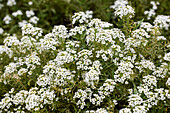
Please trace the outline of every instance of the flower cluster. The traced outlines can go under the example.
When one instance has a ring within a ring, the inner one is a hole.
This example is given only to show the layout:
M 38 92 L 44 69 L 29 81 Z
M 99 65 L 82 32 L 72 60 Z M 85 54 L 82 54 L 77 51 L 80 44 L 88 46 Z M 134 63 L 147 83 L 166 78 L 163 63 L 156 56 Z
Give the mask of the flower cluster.
M 114 3 L 114 5 L 111 5 L 110 8 L 115 9 L 116 9 L 120 6 L 123 7 L 127 5 L 128 3 L 128 1 L 126 0 L 116 0 Z
M 156 15 L 155 9 L 156 11 L 157 9 L 157 5 L 160 5 L 160 3 L 158 2 L 155 3 L 155 1 L 151 1 L 150 4 L 152 4 L 152 9 L 148 10 L 150 11 L 145 11 L 144 14 L 149 16 L 147 18 L 148 20 L 152 19 L 150 18 Z
M 19 15 L 23 15 L 22 14 L 21 10 L 17 10 L 17 11 L 12 13 L 13 16 L 15 17 Z
M 166 53 L 164 57 L 164 60 L 169 61 L 170 61 L 170 52 L 168 53 Z
M 76 13 L 72 16 L 73 20 L 72 19 L 72 24 L 75 24 L 77 20 L 80 24 L 84 23 L 88 23 L 90 21 L 87 19 L 91 19 L 92 17 L 92 13 L 94 12 L 90 11 L 85 11 L 87 12 L 82 12 Z
M 5 24 L 9 24 L 11 21 L 12 20 L 10 16 L 8 15 L 6 15 L 3 19 L 3 22 L 4 20 Z
M 7 6 L 11 6 L 16 5 L 16 1 L 14 0 L 8 0 L 7 2 Z
M 124 32 L 124 28 L 114 28 L 112 24 L 97 18 L 92 19 L 92 11 L 74 13 L 72 17 L 72 22 L 73 26 L 70 29 L 63 25 L 56 25 L 52 28 L 51 32 L 45 33 L 42 28 L 36 27 L 26 21 L 21 22 L 22 37 L 18 37 L 18 35 L 7 35 L 4 41 L 4 45 L 0 46 L 0 62 L 3 62 L 0 71 L 0 82 L 3 87 L 10 86 L 11 90 L 1 95 L 2 99 L 0 99 L 0 112 L 16 112 L 20 113 L 31 112 L 62 112 L 75 112 L 98 113 L 107 113 L 111 112 L 128 113 L 145 113 L 159 106 L 163 109 L 162 105 L 168 106 L 168 102 L 170 98 L 169 85 L 170 87 L 169 68 L 170 54 L 167 48 L 169 47 L 168 38 L 163 37 L 158 29 L 158 24 L 153 25 L 146 22 L 140 22 L 140 26 L 136 27 L 136 24 L 132 22 L 131 30 L 127 33 Z M 124 0 L 117 0 L 113 7 L 116 11 L 115 14 L 122 19 L 131 19 L 134 15 L 134 9 Z M 31 18 L 29 22 L 36 24 L 38 20 L 35 15 L 33 9 L 26 12 L 27 17 Z M 164 48 L 160 53 L 152 47 L 149 44 L 159 46 L 160 48 L 165 44 Z M 13 13 L 13 17 L 22 16 L 22 12 L 18 11 Z M 158 53 L 155 59 L 146 51 Z M 6 22 L 10 22 L 7 17 Z M 155 45 L 160 41 L 160 45 Z
M 114 78 L 116 82 L 120 82 L 123 83 L 127 80 L 125 79 L 130 79 L 132 74 L 134 74 L 133 70 L 132 70 L 134 66 L 131 62 L 129 62 L 121 61 L 119 65 L 118 63 L 119 66 L 117 70 L 115 72 Z
M 84 101 L 87 99 L 91 99 L 90 98 L 92 94 L 92 92 L 89 88 L 85 90 L 83 90 L 79 89 L 76 93 L 75 91 L 75 96 L 74 94 L 73 99 L 79 99 L 76 104 L 79 106 L 80 106 L 81 109 L 83 109 L 86 104 Z
M 22 27 L 22 35 L 31 35 L 36 37 L 37 40 L 41 35 L 42 37 L 42 29 L 37 27 L 33 27 L 32 24 L 28 23 L 30 24 L 26 24 L 26 25 Z
M 157 26 L 161 28 L 161 29 L 165 28 L 164 29 L 168 30 L 170 25 L 170 16 L 160 15 L 158 15 L 155 19 L 153 23 L 156 25 L 154 26 Z
M 102 108 L 100 108 L 96 110 L 92 110 L 88 111 L 90 110 L 86 111 L 86 113 L 108 113 L 106 109 Z
M 0 108 L 7 112 L 11 111 L 11 112 L 15 111 L 16 112 L 20 112 L 25 113 L 25 111 L 37 111 L 41 109 L 42 107 L 43 109 L 43 105 L 52 104 L 54 100 L 56 101 L 59 99 L 55 97 L 54 91 L 50 91 L 50 89 L 44 88 L 38 89 L 37 87 L 33 87 L 35 88 L 31 88 L 29 91 L 23 90 L 19 91 L 18 93 L 14 93 L 14 88 L 10 89 L 12 90 L 8 92 L 10 93 L 6 93 L 4 98 L 1 100 L 0 104 Z M 13 105 L 13 109 L 10 109 L 10 107 L 12 107 Z
M 117 16 L 121 18 L 121 19 L 126 16 L 127 17 L 132 18 L 134 16 L 135 12 L 133 8 L 131 6 L 127 5 L 125 6 L 120 6 L 116 9 L 115 14 Z
M 6 12 L 2 19 L 3 23 L 1 26 L 3 27 L 1 28 L 7 30 L 8 28 L 9 27 L 4 27 L 6 24 L 6 26 L 10 26 L 10 28 L 12 28 L 11 26 L 15 26 L 15 29 L 19 27 L 17 26 L 22 27 L 26 24 L 30 23 L 35 24 L 37 24 L 39 20 L 39 17 L 38 17 L 33 9 L 29 7 L 29 9 L 26 8 L 25 7 L 23 11 L 22 9 L 15 10 L 17 9 L 14 7 L 19 7 L 17 6 L 21 4 L 19 3 L 18 5 L 17 2 L 19 1 L 13 0 L 9 0 L 3 1 L 1 0 L 0 2 L 6 2 L 3 4 L 0 3 L 0 11 L 3 7 L 7 7 L 7 10 L 4 12 Z M 32 4 L 34 3 L 30 2 L 28 3 Z M 1 33 L 0 31 L 0 34 L 4 33 L 3 32 Z M 24 4 L 26 3 L 21 3 L 23 4 Z M 26 11 L 25 9 L 27 9 Z M 9 30 L 8 32 L 10 32 Z
M 142 45 L 146 46 L 147 42 L 148 42 L 147 39 L 148 38 L 150 38 L 150 35 L 143 29 L 138 29 L 134 31 L 132 31 L 131 35 L 133 36 L 128 38 L 125 40 L 125 42 L 126 46 L 130 47 L 131 46 L 136 47 Z

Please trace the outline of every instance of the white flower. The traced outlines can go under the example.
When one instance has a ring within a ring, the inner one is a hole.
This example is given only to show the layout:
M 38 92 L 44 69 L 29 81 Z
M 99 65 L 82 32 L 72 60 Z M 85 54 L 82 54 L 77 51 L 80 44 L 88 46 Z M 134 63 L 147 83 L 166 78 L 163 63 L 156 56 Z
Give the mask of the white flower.
M 2 8 L 3 7 L 5 6 L 2 4 L 0 4 L 0 11 Z
M 75 24 L 77 20 L 78 21 L 80 21 L 78 22 L 82 24 L 83 23 L 87 23 L 90 21 L 88 20 L 92 18 L 92 13 L 94 12 L 90 11 L 85 11 L 87 12 L 82 12 L 74 13 L 74 15 L 72 17 L 72 24 Z
M 29 21 L 30 23 L 37 24 L 37 23 L 39 20 L 39 18 L 35 16 L 33 17 L 31 17 Z
M 153 5 L 152 10 L 151 8 L 148 12 L 147 10 L 145 11 L 144 12 L 145 15 L 149 15 L 147 17 L 148 20 L 152 19 L 150 18 L 156 15 L 155 9 L 156 11 L 157 9 L 157 5 L 159 5 L 159 2 L 155 3 L 155 1 L 152 1 L 149 3 Z
M 99 29 L 97 28 L 102 28 L 114 26 L 110 23 L 101 21 L 102 20 L 95 18 L 97 19 L 92 19 L 88 24 L 89 27 L 93 27 Z
M 116 9 L 121 6 L 123 7 L 127 5 L 128 3 L 128 1 L 126 0 L 116 0 L 114 3 L 114 5 L 111 5 L 110 8 Z
M 102 108 L 98 108 L 96 111 L 96 113 L 108 113 L 106 109 Z
M 9 24 L 12 19 L 11 18 L 9 15 L 6 15 L 3 20 L 5 23 L 5 24 Z
M 0 30 L 0 34 L 3 34 L 4 31 L 1 27 Z
M 31 1 L 29 1 L 28 4 L 31 5 L 34 3 Z
M 148 75 L 143 77 L 143 81 L 145 84 L 146 85 L 152 88 L 152 90 L 154 85 L 156 88 L 157 84 L 157 81 L 156 77 L 151 75 Z
M 16 5 L 16 1 L 14 0 L 8 0 L 7 2 L 7 6 L 11 6 Z
M 19 15 L 23 15 L 22 14 L 21 10 L 19 10 L 17 11 L 12 13 L 13 16 L 15 17 Z
M 147 111 L 145 107 L 146 106 L 135 106 L 134 110 L 133 108 L 133 113 L 147 113 Z
M 167 31 L 169 29 L 170 23 L 170 16 L 160 15 L 158 15 L 155 19 L 153 23 L 155 24 L 153 25 L 160 27 L 161 29 L 165 28 Z
M 164 57 L 164 60 L 169 61 L 170 61 L 170 52 L 168 53 L 166 53 Z
M 84 30 L 85 32 L 86 28 L 85 26 L 81 26 L 79 27 L 75 26 L 74 28 L 70 29 L 70 33 L 69 34 L 70 36 L 74 36 L 78 34 L 82 34 Z
M 34 10 L 27 10 L 26 12 L 26 16 L 29 17 L 33 16 L 34 15 L 36 14 L 32 11 Z
M 166 83 L 169 87 L 170 85 L 170 79 L 169 77 Z
M 120 110 L 119 113 L 132 113 L 130 108 L 124 108 Z
M 165 40 L 167 39 L 163 36 L 158 36 L 156 37 L 158 41 L 161 40 Z
M 132 18 L 134 16 L 135 12 L 133 8 L 131 6 L 127 5 L 128 6 L 121 6 L 116 9 L 115 14 L 117 16 L 121 18 L 122 20 L 122 17 L 127 16 L 130 18 Z
M 19 44 L 19 41 L 16 36 L 7 36 L 9 37 L 5 38 L 4 42 L 5 46 L 11 46 L 15 45 L 15 46 Z
M 19 27 L 22 27 L 26 25 L 27 24 L 29 23 L 25 20 L 21 20 L 23 21 L 18 23 Z
M 134 107 L 143 103 L 144 102 L 142 98 L 137 94 L 130 94 L 132 95 L 128 96 L 129 97 L 128 102 L 129 102 L 129 106 Z
M 28 35 L 28 34 L 32 36 L 35 36 L 37 40 L 40 36 L 42 36 L 43 29 L 42 31 L 42 29 L 37 27 L 33 27 L 33 25 L 29 23 L 25 25 L 22 27 L 22 35 Z
M 52 31 L 53 36 L 54 34 L 55 40 L 59 40 L 57 39 L 60 38 L 65 39 L 69 37 L 67 28 L 63 25 L 56 25 L 58 26 L 54 26 L 54 29 L 53 27 Z
M 18 71 L 18 75 L 20 75 L 20 76 L 25 73 L 28 72 L 28 69 L 22 68 Z
M 99 74 L 101 73 L 95 70 L 93 70 L 91 69 L 90 71 L 85 74 L 84 81 L 89 85 L 90 85 L 94 86 L 95 82 L 98 82 L 99 80 Z

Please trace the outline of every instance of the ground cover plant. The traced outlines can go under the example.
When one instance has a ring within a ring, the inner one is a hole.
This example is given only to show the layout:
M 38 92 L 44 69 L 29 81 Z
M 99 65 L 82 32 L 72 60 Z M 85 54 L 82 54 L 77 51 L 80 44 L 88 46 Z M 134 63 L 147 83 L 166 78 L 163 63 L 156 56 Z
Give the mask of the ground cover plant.
M 133 1 L 119 0 L 112 2 L 106 1 L 98 0 L 94 6 L 96 0 L 92 1 L 85 0 L 79 1 L 59 0 L 53 1 L 43 0 L 39 2 L 35 0 L 31 1 L 23 0 L 19 2 L 12 0 L 5 1 L 1 0 L 0 9 L 4 7 L 12 7 L 3 19 L 1 24 L 3 28 L 0 29 L 1 36 L 5 37 L 2 41 L 3 43 L 0 48 L 0 112 L 5 113 L 27 113 L 31 112 L 40 113 L 48 112 L 71 113 L 156 113 L 168 113 L 170 110 L 170 50 L 169 35 L 170 17 L 165 10 L 165 15 L 157 13 L 158 7 L 164 2 L 152 1 L 148 3 L 153 7 L 143 10 L 143 14 L 139 14 L 139 8 L 131 6 L 139 4 Z M 47 8 L 54 7 L 54 2 L 59 2 L 63 10 L 56 17 L 48 18 L 48 13 L 52 15 L 57 9 L 50 10 Z M 29 10 L 25 7 L 25 14 L 22 18 L 23 12 L 15 7 L 18 3 L 19 6 L 33 6 Z M 104 6 L 99 10 L 88 10 L 93 7 L 96 8 L 97 5 Z M 18 19 L 14 20 L 9 15 L 13 10 L 17 10 L 11 14 Z M 58 20 L 60 24 L 55 26 L 55 20 Z M 46 8 L 44 12 L 36 9 Z M 11 25 L 17 25 L 12 29 Z M 143 18 L 137 16 L 135 15 L 142 15 Z M 69 19 L 64 21 L 60 18 Z M 19 4 L 23 2 L 24 4 Z M 45 5 L 45 3 L 50 3 Z
M 31 23 L 41 28 L 45 28 L 43 32 L 47 33 L 51 31 L 54 25 L 64 25 L 68 28 L 72 27 L 71 26 L 71 16 L 76 12 L 90 10 L 94 12 L 93 14 L 95 18 L 99 18 L 104 21 L 106 21 L 113 24 L 114 26 L 115 27 L 119 27 L 123 25 L 117 21 L 118 20 L 113 17 L 115 16 L 113 12 L 114 10 L 109 6 L 115 5 L 114 7 L 125 3 L 130 5 L 134 8 L 136 13 L 135 14 L 134 21 L 138 21 L 143 19 L 144 17 L 146 22 L 147 21 L 151 23 L 152 23 L 157 15 L 169 15 L 169 7 L 170 3 L 169 0 L 156 0 L 155 5 L 151 0 L 131 0 L 124 2 L 122 2 L 126 0 L 120 0 L 116 2 L 116 0 L 31 0 L 33 1 L 27 0 L 0 0 L 0 14 L 1 12 L 0 18 L 1 22 L 0 23 L 0 44 L 3 44 L 3 41 L 6 36 L 4 36 L 5 33 L 21 35 L 21 31 L 20 29 L 23 25 L 27 23 Z M 167 31 L 163 31 L 164 36 L 169 36 L 169 30 Z M 159 2 L 159 5 L 156 3 L 157 2 Z M 149 20 L 146 18 L 150 18 Z

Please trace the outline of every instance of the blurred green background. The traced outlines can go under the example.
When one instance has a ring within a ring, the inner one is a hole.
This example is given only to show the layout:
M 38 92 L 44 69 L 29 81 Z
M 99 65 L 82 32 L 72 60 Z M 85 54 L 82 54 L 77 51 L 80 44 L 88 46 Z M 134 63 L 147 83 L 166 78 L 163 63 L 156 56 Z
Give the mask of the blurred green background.
M 109 8 L 112 4 L 113 5 L 115 0 L 31 0 L 34 3 L 31 5 L 27 4 L 30 0 L 16 0 L 16 5 L 10 7 L 6 5 L 7 1 L 8 0 L 0 0 L 0 4 L 3 4 L 4 6 L 0 11 L 0 27 L 4 29 L 4 32 L 6 32 L 12 35 L 14 33 L 18 35 L 21 35 L 21 31 L 17 23 L 23 20 L 28 20 L 28 19 L 25 14 L 26 11 L 31 9 L 35 12 L 35 16 L 39 17 L 39 22 L 35 26 L 43 28 L 45 33 L 49 32 L 53 27 L 55 25 L 61 25 L 61 24 L 66 26 L 69 28 L 71 27 L 70 22 L 71 24 L 71 16 L 76 12 L 90 10 L 94 12 L 93 17 L 96 18 L 100 18 L 101 20 L 109 22 L 114 24 L 114 28 L 119 26 L 116 26 L 117 20 L 113 18 L 114 14 L 114 10 Z M 146 19 L 144 21 L 147 21 L 151 23 L 152 25 L 155 18 L 151 18 L 151 20 L 147 20 L 147 15 L 144 15 L 144 11 L 152 8 L 152 6 L 149 2 L 153 0 L 128 0 L 129 4 L 130 5 L 135 9 L 136 13 L 134 19 L 134 21 L 139 21 L 144 18 Z M 155 0 L 153 1 L 157 1 L 161 4 L 157 8 L 155 17 L 158 15 L 170 15 L 170 10 L 169 5 L 170 7 L 170 1 L 168 0 Z M 7 15 L 8 15 L 13 18 L 12 19 L 11 23 L 6 25 L 3 21 L 3 18 Z M 22 16 L 14 17 L 12 17 L 12 12 L 16 12 L 17 10 L 21 10 L 23 14 Z M 163 31 L 163 35 L 167 37 L 166 38 L 170 39 L 169 36 L 170 31 Z M 0 35 L 0 44 L 3 44 L 3 40 L 6 36 Z

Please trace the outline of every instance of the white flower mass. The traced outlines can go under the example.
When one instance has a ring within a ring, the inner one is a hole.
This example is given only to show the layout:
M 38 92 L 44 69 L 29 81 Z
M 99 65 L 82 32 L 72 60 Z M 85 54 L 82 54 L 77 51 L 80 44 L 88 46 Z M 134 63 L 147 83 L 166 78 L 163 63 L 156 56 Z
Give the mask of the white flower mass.
M 168 30 L 170 25 L 170 16 L 158 15 L 155 19 L 153 25 L 148 22 L 141 22 L 139 27 L 133 29 L 127 34 L 121 29 L 117 28 L 111 23 L 105 22 L 98 18 L 92 18 L 93 11 L 78 12 L 73 14 L 71 18 L 72 27 L 70 28 L 64 25 L 54 25 L 50 32 L 47 33 L 43 28 L 35 27 L 38 23 L 40 19 L 32 9 L 25 11 L 26 16 L 29 20 L 22 20 L 17 24 L 21 29 L 22 36 L 20 37 L 16 34 L 12 35 L 8 34 L 0 47 L 0 62 L 5 58 L 9 60 L 0 71 L 0 83 L 7 85 L 11 84 L 11 80 L 21 84 L 22 90 L 18 90 L 17 88 L 11 88 L 5 95 L 1 95 L 0 104 L 0 113 L 15 113 L 42 112 L 52 112 L 57 109 L 58 104 L 66 109 L 68 102 L 73 110 L 77 108 L 84 113 L 113 113 L 114 109 L 121 106 L 123 104 L 124 107 L 119 108 L 119 113 L 146 113 L 158 106 L 168 105 L 170 98 L 170 74 L 169 70 L 170 62 L 170 52 L 165 50 L 162 54 L 156 53 L 155 59 L 157 59 L 157 62 L 153 61 L 147 54 L 153 54 L 151 53 L 142 53 L 141 50 L 147 50 L 153 43 L 153 41 L 165 44 L 167 48 L 170 47 L 166 42 L 168 38 L 161 35 L 161 30 L 163 29 Z M 115 9 L 114 15 L 121 19 L 132 19 L 135 15 L 135 10 L 129 5 L 127 0 L 116 0 L 110 8 Z M 6 25 L 12 23 L 14 18 L 25 15 L 20 9 L 15 12 L 12 12 L 12 15 L 6 15 L 3 19 L 3 21 Z M 154 12 L 159 4 L 160 3 L 150 2 L 153 6 L 153 10 L 145 11 L 149 18 L 156 14 Z M 7 6 L 12 6 L 18 4 L 13 0 L 7 0 Z M 29 1 L 26 5 L 33 6 L 35 2 Z M 23 76 L 27 79 L 26 88 L 23 82 Z M 0 36 L 4 34 L 4 29 L 0 27 Z M 64 105 L 60 105 L 60 101 L 66 104 Z M 124 91 L 124 95 L 120 93 Z M 2 7 L 0 3 L 0 9 Z

